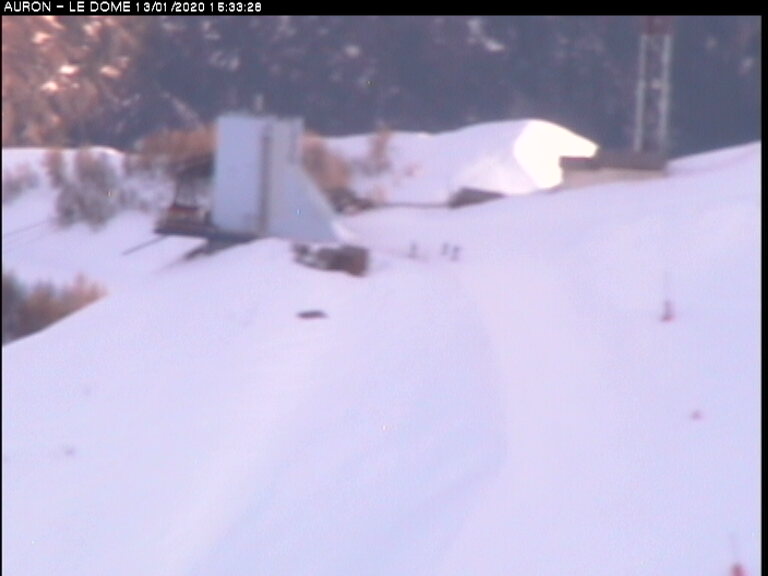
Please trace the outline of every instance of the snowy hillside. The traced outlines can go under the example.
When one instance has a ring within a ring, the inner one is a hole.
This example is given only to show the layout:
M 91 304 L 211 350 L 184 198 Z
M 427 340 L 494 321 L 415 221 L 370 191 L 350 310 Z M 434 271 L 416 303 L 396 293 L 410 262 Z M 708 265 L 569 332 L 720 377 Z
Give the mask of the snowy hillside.
M 264 240 L 184 263 L 177 258 L 188 246 L 161 243 L 125 257 L 118 253 L 147 234 L 148 221 L 127 214 L 97 233 L 110 248 L 77 250 L 85 238 L 74 228 L 19 251 L 11 267 L 83 267 L 100 281 L 131 285 L 42 332 L 3 348 L 2 435 L 3 479 L 3 574 L 25 576 L 445 575 L 724 575 L 737 557 L 751 575 L 761 574 L 760 525 L 760 143 L 674 161 L 668 178 L 511 198 L 454 211 L 397 208 L 345 218 L 343 224 L 374 251 L 372 272 L 363 278 L 302 268 L 293 262 L 287 242 Z M 14 211 L 45 209 L 41 196 L 12 203 Z M 673 301 L 675 321 L 659 322 L 665 297 Z M 305 320 L 296 314 L 321 309 L 327 317 Z M 455 260 L 442 253 L 445 245 L 460 247 Z M 456 166 L 456 173 L 473 173 L 475 162 Z M 425 152 L 424 164 L 443 162 Z
M 445 202 L 450 194 L 465 186 L 516 194 L 530 193 L 556 186 L 563 180 L 558 160 L 561 155 L 590 156 L 596 152 L 595 144 L 557 125 L 539 119 L 482 124 L 440 134 L 393 133 L 385 149 L 392 166 L 379 175 L 356 174 L 351 186 L 362 196 L 375 196 L 377 190 L 385 191 L 386 201 L 413 203 Z M 56 190 L 52 189 L 45 167 L 46 149 L 3 149 L 3 169 L 12 172 L 27 166 L 36 176 L 40 184 L 3 207 L 3 260 L 8 268 L 29 280 L 52 279 L 58 282 L 69 282 L 77 273 L 83 273 L 114 289 L 172 262 L 200 242 L 182 238 L 167 239 L 141 256 L 125 255 L 133 248 L 152 238 L 153 216 L 131 212 L 121 215 L 104 230 L 96 234 L 83 223 L 62 231 L 54 226 Z M 123 176 L 122 188 L 153 205 L 167 205 L 173 187 L 169 181 L 144 175 L 125 177 L 123 155 L 113 149 L 97 148 L 93 151 L 107 160 L 117 173 Z M 352 164 L 369 153 L 371 135 L 329 139 L 330 147 Z M 73 151 L 64 150 L 64 158 L 68 173 L 73 171 Z
M 83 222 L 63 229 L 56 223 L 56 201 L 59 190 L 52 187 L 45 167 L 46 149 L 3 149 L 3 173 L 14 173 L 20 170 L 27 170 L 34 174 L 37 184 L 3 205 L 2 218 L 3 233 L 2 250 L 4 267 L 29 281 L 50 280 L 60 284 L 70 282 L 76 275 L 81 273 L 106 285 L 109 291 L 124 286 L 173 261 L 199 241 L 180 238 L 167 239 L 139 258 L 133 258 L 123 253 L 153 237 L 153 211 L 128 210 L 114 218 L 103 230 L 95 231 Z M 126 177 L 123 170 L 123 154 L 111 149 L 96 148 L 89 150 L 107 161 L 119 177 L 122 190 L 142 199 L 150 207 L 167 204 L 172 188 L 168 179 L 146 175 Z M 74 150 L 63 150 L 66 174 L 72 175 Z
M 541 120 L 529 120 L 480 124 L 454 131 L 436 134 L 397 132 L 391 134 L 386 147 L 391 166 L 383 175 L 357 175 L 351 186 L 364 196 L 376 196 L 376 191 L 381 190 L 389 202 L 445 202 L 452 193 L 465 186 L 511 194 L 523 194 L 554 187 L 563 181 L 558 159 L 562 156 L 594 156 L 597 147 L 594 143 L 560 126 Z M 331 139 L 331 147 L 344 157 L 354 159 L 370 146 L 369 135 Z

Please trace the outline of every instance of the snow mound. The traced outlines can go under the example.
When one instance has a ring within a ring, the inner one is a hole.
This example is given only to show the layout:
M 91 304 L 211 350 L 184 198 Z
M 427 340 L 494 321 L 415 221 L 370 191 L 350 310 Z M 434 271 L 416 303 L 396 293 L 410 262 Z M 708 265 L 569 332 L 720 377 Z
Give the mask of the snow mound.
M 368 197 L 383 195 L 389 202 L 443 202 L 462 187 L 478 188 L 509 194 L 525 194 L 556 186 L 563 180 L 559 160 L 562 155 L 590 157 L 596 152 L 596 144 L 558 125 L 543 120 L 528 120 L 479 124 L 453 131 L 435 134 L 400 132 L 391 133 L 387 150 L 392 164 L 384 173 L 374 175 L 356 174 L 351 185 L 359 193 Z M 348 159 L 362 159 L 370 147 L 372 135 L 330 139 L 330 147 Z

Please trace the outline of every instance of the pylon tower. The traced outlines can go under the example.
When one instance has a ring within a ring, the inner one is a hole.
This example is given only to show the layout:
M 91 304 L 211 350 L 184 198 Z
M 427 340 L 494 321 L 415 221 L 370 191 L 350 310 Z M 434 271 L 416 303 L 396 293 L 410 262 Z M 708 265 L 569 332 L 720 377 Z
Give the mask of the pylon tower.
M 672 32 L 673 16 L 643 16 L 636 91 L 635 126 L 633 148 L 635 152 L 645 152 L 666 155 L 668 147 L 668 135 L 670 92 L 670 77 L 672 50 Z

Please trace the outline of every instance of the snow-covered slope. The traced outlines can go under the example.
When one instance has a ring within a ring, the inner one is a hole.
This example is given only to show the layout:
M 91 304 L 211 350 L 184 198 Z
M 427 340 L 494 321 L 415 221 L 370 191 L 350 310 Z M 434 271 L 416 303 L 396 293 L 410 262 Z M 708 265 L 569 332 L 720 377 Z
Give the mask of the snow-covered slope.
M 413 203 L 445 202 L 452 193 L 465 186 L 514 194 L 529 193 L 557 186 L 562 178 L 559 162 L 560 155 L 592 156 L 597 145 L 559 126 L 540 119 L 482 124 L 439 134 L 395 132 L 390 135 L 385 150 L 391 165 L 380 174 L 353 173 L 352 187 L 361 195 L 373 197 L 383 192 L 385 201 Z M 3 170 L 11 173 L 26 166 L 37 175 L 39 185 L 3 207 L 3 257 L 6 266 L 28 280 L 50 279 L 68 283 L 77 273 L 83 273 L 113 288 L 128 283 L 173 261 L 199 242 L 181 238 L 167 240 L 141 257 L 123 257 L 124 252 L 152 238 L 152 217 L 134 213 L 123 214 L 97 236 L 85 224 L 75 226 L 62 233 L 53 225 L 56 191 L 52 190 L 45 168 L 46 149 L 3 149 Z M 146 175 L 125 177 L 123 153 L 108 148 L 92 148 L 90 152 L 107 160 L 117 174 L 123 176 L 123 187 L 149 204 L 164 205 L 170 196 L 171 183 L 161 178 L 150 178 Z M 370 151 L 371 135 L 329 138 L 330 147 L 353 165 L 366 158 Z M 74 150 L 63 150 L 65 172 L 71 175 L 74 170 Z
M 151 247 L 132 255 L 152 270 L 133 284 L 47 330 L 3 348 L 3 572 L 20 576 L 57 575 L 235 576 L 242 575 L 504 575 L 725 574 L 734 560 L 731 539 L 749 574 L 760 574 L 760 144 L 673 162 L 668 179 L 513 198 L 455 211 L 395 209 L 348 218 L 344 224 L 374 250 L 373 270 L 365 279 L 310 270 L 294 265 L 286 242 L 262 241 L 182 264 L 154 267 Z M 665 296 L 675 304 L 675 321 L 659 322 Z M 327 318 L 299 319 L 297 312 L 322 309 Z M 456 261 L 442 254 L 444 244 L 460 246 Z M 415 243 L 419 258 L 407 257 Z
M 400 132 L 391 132 L 386 147 L 386 155 L 391 164 L 387 170 L 377 175 L 354 173 L 352 187 L 364 196 L 376 196 L 381 193 L 389 202 L 442 202 L 462 187 L 477 188 L 511 194 L 524 194 L 556 186 L 563 180 L 559 162 L 561 156 L 593 156 L 597 148 L 594 143 L 558 125 L 540 120 L 526 120 L 488 123 L 475 125 L 454 131 L 435 134 Z M 349 160 L 364 158 L 371 145 L 370 135 L 331 139 L 331 148 Z
M 3 169 L 10 174 L 25 168 L 35 175 L 37 184 L 3 206 L 2 215 L 3 236 L 2 243 L 3 266 L 27 281 L 51 280 L 59 284 L 71 282 L 76 275 L 81 274 L 106 286 L 109 291 L 140 281 L 147 275 L 174 262 L 200 241 L 183 238 L 168 238 L 137 258 L 125 253 L 154 237 L 153 231 L 154 217 L 151 213 L 128 210 L 121 213 L 102 229 L 97 231 L 83 223 L 64 228 L 59 227 L 56 222 L 56 199 L 59 192 L 51 186 L 45 167 L 46 149 L 3 149 Z M 172 188 L 167 179 L 143 176 L 125 177 L 123 170 L 123 156 L 119 151 L 103 148 L 93 148 L 88 151 L 107 160 L 121 180 L 122 185 L 151 206 L 168 198 Z M 75 150 L 62 150 L 66 174 L 72 174 Z

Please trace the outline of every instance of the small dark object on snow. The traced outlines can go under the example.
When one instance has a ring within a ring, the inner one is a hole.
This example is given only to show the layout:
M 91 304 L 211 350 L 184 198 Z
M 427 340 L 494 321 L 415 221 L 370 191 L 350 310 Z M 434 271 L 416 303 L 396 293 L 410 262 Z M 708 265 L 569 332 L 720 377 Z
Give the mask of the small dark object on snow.
M 326 313 L 321 310 L 308 310 L 297 313 L 297 316 L 303 319 L 310 319 L 325 318 L 327 317 Z
M 453 246 L 451 258 L 454 261 L 458 260 L 459 258 L 461 248 L 458 246 Z
M 692 411 L 690 415 L 691 420 L 698 421 L 696 420 L 700 420 L 703 418 L 703 414 L 701 410 L 697 409 L 697 410 Z
M 364 276 L 368 267 L 368 250 L 359 246 L 349 245 L 332 246 L 295 244 L 293 248 L 295 260 L 300 263 L 316 269 L 343 271 L 355 276 Z

